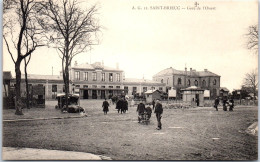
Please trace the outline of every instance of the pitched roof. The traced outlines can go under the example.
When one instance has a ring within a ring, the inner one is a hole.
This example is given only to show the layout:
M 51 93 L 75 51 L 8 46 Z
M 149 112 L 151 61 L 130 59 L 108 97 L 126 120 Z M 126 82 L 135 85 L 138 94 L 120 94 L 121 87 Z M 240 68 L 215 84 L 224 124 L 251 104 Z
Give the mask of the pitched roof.
M 159 91 L 157 92 L 162 93 L 158 90 L 149 90 L 144 93 L 146 94 L 150 94 L 156 91 Z
M 221 90 L 228 92 L 230 91 L 225 87 L 220 87 L 220 91 Z
M 159 72 L 152 77 L 155 77 L 159 76 L 172 75 L 185 75 L 186 73 L 186 71 L 178 70 L 174 69 L 171 67 L 166 69 L 165 69 Z M 220 76 L 207 70 L 201 71 L 191 70 L 193 71 L 187 71 L 187 75 L 192 76 L 200 77 L 209 76 Z
M 96 62 L 92 64 L 85 63 L 77 65 L 73 65 L 75 66 L 71 68 L 78 69 L 90 69 L 88 70 L 100 69 L 110 71 L 122 71 L 122 70 L 115 68 L 102 65 L 100 62 Z

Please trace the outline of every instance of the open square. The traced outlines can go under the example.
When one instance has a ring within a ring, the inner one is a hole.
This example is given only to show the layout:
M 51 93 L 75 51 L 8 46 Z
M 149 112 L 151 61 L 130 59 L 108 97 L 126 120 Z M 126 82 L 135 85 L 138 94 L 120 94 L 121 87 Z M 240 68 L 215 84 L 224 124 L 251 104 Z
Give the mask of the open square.
M 125 114 L 118 113 L 115 108 L 115 104 L 110 106 L 108 114 L 104 115 L 102 111 L 102 100 L 81 100 L 81 106 L 85 109 L 88 117 L 74 118 L 56 119 L 51 119 L 56 115 L 61 115 L 60 111 L 53 108 L 57 101 L 48 101 L 44 110 L 40 109 L 36 109 L 26 112 L 24 116 L 28 117 L 33 114 L 32 118 L 37 118 L 37 113 L 32 111 L 42 111 L 41 115 L 46 114 L 46 120 L 4 121 L 16 115 L 9 110 L 3 112 L 3 147 L 17 147 L 34 148 L 83 152 L 106 156 L 116 160 L 257 160 L 257 137 L 246 132 L 249 126 L 258 121 L 257 118 L 257 107 L 247 106 L 236 106 L 233 112 L 228 112 L 221 110 L 217 111 L 212 107 L 202 107 L 186 109 L 165 109 L 162 118 L 162 130 L 156 130 L 156 119 L 153 113 L 148 125 L 136 123 L 137 119 L 136 106 L 129 107 L 129 111 Z

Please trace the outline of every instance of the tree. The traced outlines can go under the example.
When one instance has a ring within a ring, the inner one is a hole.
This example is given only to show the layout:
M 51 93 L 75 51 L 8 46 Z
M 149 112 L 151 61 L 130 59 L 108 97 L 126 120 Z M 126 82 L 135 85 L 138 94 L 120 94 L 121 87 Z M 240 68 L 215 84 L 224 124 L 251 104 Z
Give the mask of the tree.
M 48 0 L 48 2 L 44 4 L 41 10 L 41 14 L 47 18 L 42 19 L 41 25 L 45 29 L 49 39 L 53 43 L 49 44 L 52 45 L 58 50 L 62 63 L 63 80 L 65 85 L 65 96 L 66 108 L 68 108 L 69 79 L 69 67 L 71 64 L 73 57 L 81 53 L 89 50 L 92 46 L 98 44 L 97 34 L 100 29 L 97 19 L 95 16 L 97 13 L 97 9 L 96 4 L 86 10 L 82 10 L 79 3 L 75 0 Z
M 243 87 L 247 87 L 245 88 L 249 89 L 250 93 L 253 93 L 254 97 L 254 101 L 257 95 L 258 85 L 258 72 L 256 68 L 255 70 L 253 70 L 245 75 L 245 77 L 243 83 Z
M 15 114 L 19 115 L 23 115 L 22 111 L 21 90 L 21 72 L 20 67 L 22 60 L 31 55 L 38 47 L 43 46 L 43 44 L 39 43 L 43 41 L 41 37 L 42 31 L 40 27 L 37 23 L 38 22 L 37 17 L 37 13 L 35 10 L 37 5 L 39 1 L 33 0 L 4 0 L 3 29 L 3 36 L 7 49 L 7 50 L 11 57 L 15 65 L 16 85 L 15 89 L 16 99 L 16 110 Z
M 247 47 L 248 49 L 253 51 L 256 55 L 258 52 L 258 25 L 251 25 L 253 26 L 249 26 L 248 31 L 247 35 L 246 33 L 247 41 Z

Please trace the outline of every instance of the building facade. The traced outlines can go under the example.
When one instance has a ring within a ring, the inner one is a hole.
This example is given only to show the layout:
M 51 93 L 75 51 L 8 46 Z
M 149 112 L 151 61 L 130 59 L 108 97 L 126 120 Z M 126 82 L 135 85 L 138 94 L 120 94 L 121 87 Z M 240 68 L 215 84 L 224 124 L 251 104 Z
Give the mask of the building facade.
M 166 69 L 165 69 L 154 75 L 153 78 L 154 81 L 158 81 L 166 84 L 166 93 L 172 87 L 177 90 L 176 91 L 176 95 L 177 99 L 178 99 L 182 98 L 181 89 L 184 89 L 193 86 L 199 87 L 205 90 L 209 90 L 211 99 L 216 97 L 219 96 L 220 84 L 220 76 L 211 72 L 206 69 L 203 70 L 205 71 L 197 71 L 191 68 L 190 68 L 189 72 L 186 67 L 185 70 L 176 70 L 171 67 Z
M 98 62 L 91 64 L 86 63 L 78 65 L 75 61 L 74 66 L 69 68 L 70 78 L 70 84 L 69 89 L 70 93 L 74 93 L 79 94 L 81 99 L 99 99 L 110 98 L 111 96 L 124 95 L 134 95 L 138 93 L 140 95 L 151 89 L 156 89 L 165 91 L 165 85 L 166 84 L 150 80 L 142 79 L 132 79 L 124 77 L 124 71 L 119 69 L 118 64 L 115 68 L 104 66 L 103 63 Z M 65 88 L 61 72 L 60 75 L 42 75 L 28 74 L 28 78 L 29 88 L 35 85 L 43 85 L 45 89 L 45 99 L 55 99 L 58 93 L 65 93 Z M 24 75 L 22 75 L 21 86 L 21 96 L 25 97 L 26 95 Z M 11 79 L 11 86 L 14 87 L 15 85 L 15 79 Z

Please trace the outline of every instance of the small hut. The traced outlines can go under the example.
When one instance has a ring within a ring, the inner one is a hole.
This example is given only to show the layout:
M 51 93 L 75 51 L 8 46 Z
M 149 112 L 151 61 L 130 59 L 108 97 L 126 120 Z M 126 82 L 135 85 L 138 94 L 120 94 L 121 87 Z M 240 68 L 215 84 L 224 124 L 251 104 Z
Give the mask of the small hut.
M 200 88 L 195 86 L 190 86 L 192 87 L 189 87 L 185 89 L 181 89 L 181 90 L 183 93 L 183 101 L 185 102 L 189 102 L 192 104 L 190 105 L 204 106 L 204 90 Z
M 161 99 L 161 92 L 158 90 L 148 90 L 146 93 L 145 91 L 146 103 L 150 103 L 155 99 L 156 100 L 157 99 Z

